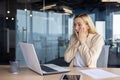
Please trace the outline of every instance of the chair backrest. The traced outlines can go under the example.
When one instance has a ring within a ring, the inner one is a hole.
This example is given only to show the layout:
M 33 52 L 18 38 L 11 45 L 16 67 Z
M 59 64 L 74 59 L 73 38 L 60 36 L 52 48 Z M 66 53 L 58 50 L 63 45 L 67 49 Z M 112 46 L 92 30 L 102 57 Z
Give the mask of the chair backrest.
M 108 45 L 104 45 L 100 55 L 97 62 L 97 67 L 99 67 L 103 68 L 101 67 L 106 68 L 108 64 L 109 49 L 110 46 Z

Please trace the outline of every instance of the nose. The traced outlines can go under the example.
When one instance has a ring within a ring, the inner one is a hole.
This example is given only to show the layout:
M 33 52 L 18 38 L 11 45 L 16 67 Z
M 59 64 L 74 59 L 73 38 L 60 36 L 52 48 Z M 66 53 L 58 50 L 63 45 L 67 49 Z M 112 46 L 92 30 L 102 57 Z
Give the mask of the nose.
M 78 30 L 80 28 L 78 26 L 74 26 L 74 30 Z

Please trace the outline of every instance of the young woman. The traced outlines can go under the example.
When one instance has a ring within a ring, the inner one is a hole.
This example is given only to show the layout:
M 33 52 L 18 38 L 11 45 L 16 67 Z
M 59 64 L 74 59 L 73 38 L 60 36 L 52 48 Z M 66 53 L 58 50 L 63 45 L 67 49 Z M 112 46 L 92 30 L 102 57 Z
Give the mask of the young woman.
M 70 39 L 70 41 L 68 47 L 65 52 L 64 57 L 64 58 L 66 62 L 71 63 L 70 66 L 83 67 L 96 67 L 97 59 L 98 59 L 101 52 L 102 48 L 104 44 L 104 40 L 102 36 L 98 34 L 90 17 L 88 14 L 84 13 L 85 14 L 80 14 L 76 16 L 75 15 L 73 29 L 73 33 Z

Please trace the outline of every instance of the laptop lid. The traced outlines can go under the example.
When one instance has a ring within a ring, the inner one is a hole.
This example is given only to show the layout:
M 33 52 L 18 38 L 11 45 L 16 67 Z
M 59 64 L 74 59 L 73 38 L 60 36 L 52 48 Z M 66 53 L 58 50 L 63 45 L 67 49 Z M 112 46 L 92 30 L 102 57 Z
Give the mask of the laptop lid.
M 25 61 L 28 67 L 29 68 L 34 71 L 41 74 L 41 75 L 45 74 L 49 74 L 56 73 L 67 72 L 71 70 L 69 70 L 64 68 L 53 64 L 44 64 L 44 66 L 46 66 L 52 69 L 57 70 L 55 71 L 47 72 L 43 70 L 41 70 L 43 69 L 42 64 L 41 67 L 36 53 L 36 52 L 33 44 L 20 42 L 19 44 L 20 44 L 21 49 L 23 53 L 23 55 L 25 59 Z M 41 68 L 42 67 L 42 69 Z
M 33 44 L 26 43 L 20 42 L 19 44 L 21 49 L 26 63 L 28 67 L 29 68 L 34 71 L 41 74 L 42 76 L 43 74 L 40 66 L 36 52 L 34 48 Z

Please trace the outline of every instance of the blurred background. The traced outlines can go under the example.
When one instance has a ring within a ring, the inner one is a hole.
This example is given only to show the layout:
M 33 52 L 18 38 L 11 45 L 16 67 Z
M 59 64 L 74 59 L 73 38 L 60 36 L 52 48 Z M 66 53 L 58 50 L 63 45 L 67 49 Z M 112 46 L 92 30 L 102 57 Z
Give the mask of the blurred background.
M 84 13 L 88 13 L 91 17 L 94 23 L 99 34 L 103 36 L 105 40 L 105 44 L 110 46 L 109 50 L 108 63 L 108 67 L 120 67 L 120 21 L 120 1 L 118 0 L 0 0 L 0 63 L 1 65 L 5 64 L 8 65 L 10 60 L 11 61 L 18 60 L 21 66 L 22 65 L 26 65 L 21 50 L 19 46 L 19 42 L 33 43 L 35 47 L 38 58 L 41 63 L 52 63 L 57 64 L 63 66 L 69 65 L 64 60 L 63 56 L 66 49 L 68 45 L 70 37 L 72 33 L 73 21 L 74 16 L 77 14 Z

